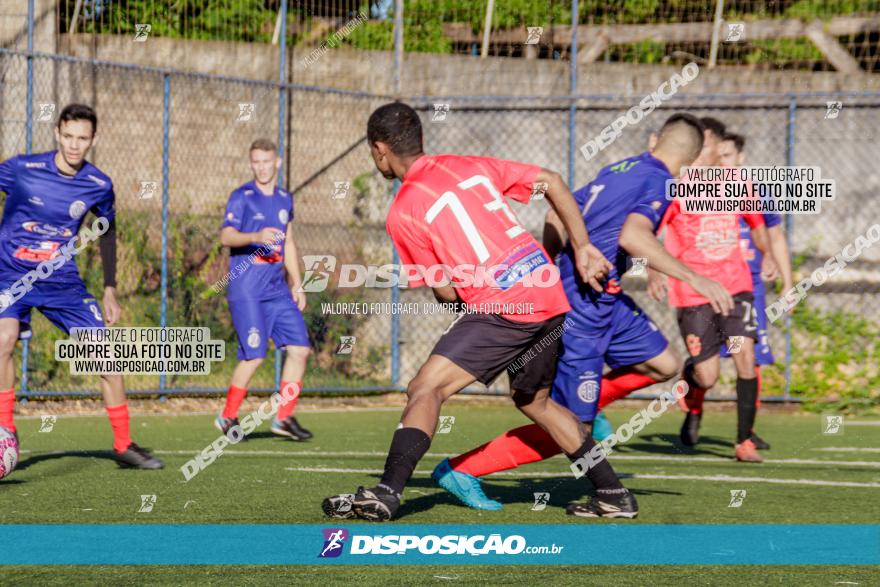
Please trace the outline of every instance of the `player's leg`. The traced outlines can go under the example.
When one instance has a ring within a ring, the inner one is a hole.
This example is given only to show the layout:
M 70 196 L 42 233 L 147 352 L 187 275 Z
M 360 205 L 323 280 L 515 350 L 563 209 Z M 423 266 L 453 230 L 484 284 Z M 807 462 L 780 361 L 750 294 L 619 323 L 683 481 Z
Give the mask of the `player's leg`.
M 682 362 L 659 329 L 629 296 L 621 293 L 615 305 L 612 322 L 613 328 L 612 335 L 605 354 L 605 363 L 612 369 L 603 376 L 599 401 L 599 412 L 593 422 L 593 437 L 601 441 L 614 434 L 614 428 L 601 412 L 604 407 L 640 389 L 666 381 L 678 375 Z
M 15 400 L 14 386 L 15 382 L 14 350 L 19 336 L 20 323 L 18 317 L 2 317 L 0 321 L 0 426 L 16 434 L 13 416 Z
M 483 493 L 478 477 L 539 461 L 561 454 L 563 450 L 548 431 L 535 423 L 513 429 L 466 453 L 443 461 L 435 469 L 431 477 L 442 487 L 451 493 L 466 505 L 476 509 L 497 510 L 503 508 L 501 503 L 490 499 Z M 589 427 L 595 418 L 600 390 L 600 374 L 604 364 L 602 351 L 607 343 L 607 336 L 588 337 L 570 327 L 563 336 L 563 353 L 557 364 L 551 395 L 555 401 L 569 410 L 582 422 Z
M 293 414 L 296 408 L 303 385 L 303 378 L 308 358 L 311 352 L 310 346 L 288 344 L 285 348 L 285 358 L 281 378 L 281 391 L 287 390 L 287 395 L 292 395 L 292 399 L 280 406 L 271 426 L 271 433 L 298 441 L 310 439 L 314 436 L 310 431 L 302 426 Z
M 346 503 L 346 495 L 335 496 L 325 499 L 322 505 L 326 514 L 332 517 L 347 517 L 348 512 L 366 519 L 384 521 L 393 516 L 399 506 L 400 494 L 418 462 L 429 448 L 443 401 L 476 380 L 488 386 L 506 369 L 532 349 L 549 326 L 560 326 L 563 320 L 561 316 L 545 322 L 531 324 L 514 322 L 495 315 L 466 314 L 457 318 L 437 343 L 431 355 L 407 387 L 407 403 L 399 425 L 393 437 L 381 483 L 377 487 L 367 490 L 360 488 L 354 498 Z M 553 351 L 553 362 L 557 354 Z
M 444 356 L 433 353 L 422 366 L 407 388 L 407 402 L 399 424 L 393 435 L 381 479 L 378 485 L 369 489 L 360 487 L 354 496 L 339 495 L 325 499 L 322 505 L 325 514 L 332 517 L 348 517 L 348 511 L 360 518 L 375 521 L 385 521 L 394 516 L 399 508 L 403 491 L 418 463 L 429 449 L 443 402 L 454 394 L 476 381 L 477 377 Z
M 720 315 L 715 313 L 709 304 L 678 309 L 679 328 L 690 356 L 685 363 L 683 371 L 683 379 L 687 383 L 689 390 L 683 401 L 686 414 L 680 433 L 681 442 L 687 446 L 694 446 L 698 441 L 703 409 L 703 399 L 708 390 L 716 383 L 720 373 L 720 362 L 719 353 L 723 338 L 719 321 Z
M 635 498 L 622 484 L 607 458 L 592 459 L 597 444 L 591 434 L 591 422 L 594 416 L 599 394 L 598 373 L 595 380 L 587 384 L 583 394 L 577 393 L 586 397 L 578 412 L 573 412 L 550 398 L 550 389 L 555 379 L 554 366 L 564 364 L 565 354 L 557 361 L 562 345 L 561 340 L 554 344 L 546 345 L 546 333 L 537 339 L 542 347 L 534 347 L 534 358 L 524 364 L 518 372 L 510 374 L 514 402 L 521 412 L 547 432 L 573 463 L 590 462 L 589 466 L 579 467 L 596 490 L 596 496 L 584 503 L 570 504 L 565 511 L 569 514 L 584 517 L 636 518 L 638 514 L 638 508 Z M 553 324 L 547 324 L 547 333 L 552 332 Z
M 235 367 L 231 378 L 223 411 L 215 418 L 214 425 L 232 440 L 229 431 L 239 424 L 238 416 L 240 407 L 247 393 L 251 380 L 266 356 L 268 334 L 260 302 L 256 300 L 236 300 L 229 304 L 238 342 L 237 357 L 239 361 Z M 238 441 L 247 441 L 247 436 L 237 434 Z
M 747 462 L 762 462 L 763 458 L 759 454 L 751 436 L 757 410 L 758 385 L 755 361 L 755 341 L 757 337 L 757 328 L 751 292 L 734 296 L 734 307 L 731 313 L 722 321 L 724 334 L 730 346 L 732 337 L 739 337 L 740 351 L 732 354 L 737 372 L 736 390 L 737 398 L 737 423 L 736 456 L 737 460 Z
M 87 290 L 83 284 L 79 284 L 45 284 L 35 287 L 31 293 L 36 294 L 40 301 L 37 307 L 51 322 L 68 335 L 73 328 L 106 328 L 98 301 Z M 141 469 L 160 469 L 164 467 L 163 462 L 132 441 L 130 433 L 130 417 L 122 375 L 105 375 L 101 376 L 101 390 L 114 438 L 113 444 L 114 454 L 120 466 Z
M 760 396 L 762 392 L 762 377 L 761 366 L 772 365 L 775 361 L 769 342 L 768 327 L 766 311 L 766 295 L 764 283 L 759 277 L 754 283 L 754 288 L 753 292 L 755 315 L 757 326 L 757 339 L 755 346 L 756 373 L 758 385 L 758 398 L 756 402 L 756 409 L 760 409 Z M 770 450 L 770 445 L 752 430 L 751 439 L 758 450 Z
M 277 348 L 284 348 L 285 357 L 281 377 L 281 391 L 287 390 L 286 395 L 293 395 L 292 399 L 280 406 L 271 426 L 271 433 L 296 440 L 306 440 L 314 437 L 310 431 L 302 427 L 293 415 L 303 386 L 303 378 L 311 349 L 306 326 L 302 314 L 290 294 L 279 298 L 263 302 L 264 313 L 269 331 Z

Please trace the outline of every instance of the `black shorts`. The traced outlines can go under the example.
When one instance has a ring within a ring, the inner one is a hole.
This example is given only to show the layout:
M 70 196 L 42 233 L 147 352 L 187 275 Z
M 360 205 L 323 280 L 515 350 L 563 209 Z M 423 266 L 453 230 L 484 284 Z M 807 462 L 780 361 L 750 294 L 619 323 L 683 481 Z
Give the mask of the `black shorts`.
M 450 326 L 437 343 L 432 352 L 445 357 L 472 375 L 481 383 L 489 386 L 504 370 L 508 371 L 512 391 L 534 393 L 543 388 L 550 388 L 554 379 L 557 360 L 561 351 L 561 340 L 564 329 L 565 315 L 560 315 L 543 322 L 529 323 L 514 322 L 494 314 L 463 314 Z
M 699 363 L 719 354 L 722 343 L 731 337 L 742 336 L 757 340 L 757 317 L 753 302 L 752 292 L 745 292 L 734 295 L 734 308 L 727 317 L 715 312 L 709 303 L 691 307 L 679 308 L 677 314 L 679 327 L 693 363 Z

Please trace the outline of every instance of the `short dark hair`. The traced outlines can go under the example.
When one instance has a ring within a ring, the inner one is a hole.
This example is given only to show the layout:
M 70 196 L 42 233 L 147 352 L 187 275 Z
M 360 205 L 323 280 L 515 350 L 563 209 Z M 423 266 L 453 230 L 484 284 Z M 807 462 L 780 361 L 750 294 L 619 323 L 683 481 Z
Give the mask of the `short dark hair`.
M 691 114 L 681 112 L 677 112 L 668 117 L 658 132 L 658 139 L 664 135 L 664 133 L 686 127 L 692 131 L 690 141 L 694 144 L 696 154 L 702 149 L 704 138 L 704 127 L 700 119 Z
M 61 111 L 56 125 L 60 129 L 62 123 L 77 120 L 86 120 L 92 123 L 93 130 L 93 136 L 97 130 L 97 116 L 94 110 L 90 106 L 76 103 L 66 105 Z
M 720 140 L 723 138 L 726 132 L 726 126 L 722 122 L 715 118 L 709 117 L 701 117 L 700 121 L 705 129 L 711 132 Z
M 413 108 L 401 102 L 394 102 L 379 107 L 370 116 L 367 126 L 367 139 L 370 144 L 381 142 L 386 143 L 394 154 L 400 156 L 407 156 L 419 154 L 423 151 L 422 128 L 419 116 Z
M 730 132 L 726 132 L 722 139 L 724 141 L 731 141 L 734 143 L 735 147 L 738 152 L 742 152 L 744 149 L 746 143 L 746 139 L 743 135 Z
M 277 152 L 277 147 L 275 143 L 269 139 L 265 138 L 258 138 L 251 144 L 249 152 L 255 150 Z

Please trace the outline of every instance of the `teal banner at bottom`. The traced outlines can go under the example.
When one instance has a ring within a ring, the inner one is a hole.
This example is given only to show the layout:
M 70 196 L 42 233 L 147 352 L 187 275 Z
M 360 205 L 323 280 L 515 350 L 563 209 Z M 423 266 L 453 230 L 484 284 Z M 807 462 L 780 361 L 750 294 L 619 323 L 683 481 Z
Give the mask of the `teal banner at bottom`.
M 327 525 L 0 525 L 0 543 L 7 545 L 0 553 L 0 564 L 31 565 L 94 565 L 345 564 L 526 564 L 541 565 L 564 564 L 613 565 L 659 564 L 668 565 L 873 565 L 880 564 L 880 525 L 648 525 L 644 524 L 522 525 Z

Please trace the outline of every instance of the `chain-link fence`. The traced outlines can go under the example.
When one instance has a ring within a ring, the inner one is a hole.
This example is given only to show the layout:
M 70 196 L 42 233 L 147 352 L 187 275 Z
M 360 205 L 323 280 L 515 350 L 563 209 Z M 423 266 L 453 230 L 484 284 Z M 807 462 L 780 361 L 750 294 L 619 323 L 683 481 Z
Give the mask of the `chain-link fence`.
M 32 118 L 27 119 L 27 55 L 6 50 L 0 54 L 0 143 L 2 159 L 26 151 L 30 134 L 34 152 L 54 148 L 52 129 L 59 109 L 71 100 L 93 104 L 99 113 L 99 139 L 91 160 L 114 179 L 120 227 L 119 286 L 128 325 L 210 326 L 214 337 L 226 340 L 228 361 L 214 365 L 210 377 L 129 377 L 127 385 L 134 392 L 165 393 L 224 389 L 234 366 L 235 338 L 224 295 L 211 289 L 228 270 L 227 252 L 218 244 L 217 233 L 228 192 L 250 179 L 246 148 L 261 135 L 284 145 L 283 184 L 294 192 L 296 241 L 308 271 L 310 258 L 332 256 L 339 266 L 350 262 L 376 267 L 393 262 L 393 251 L 383 227 L 391 185 L 376 173 L 363 138 L 369 112 L 390 98 L 364 93 L 191 74 L 60 57 L 33 56 Z M 649 134 L 675 109 L 718 118 L 745 137 L 749 165 L 816 165 L 837 182 L 837 199 L 824 205 L 822 215 L 785 218 L 799 279 L 803 278 L 880 219 L 880 203 L 873 196 L 880 180 L 872 161 L 880 93 L 852 95 L 692 95 L 673 99 L 637 125 L 627 127 L 612 145 L 587 162 L 578 149 L 631 106 L 632 101 L 608 96 L 537 98 L 422 97 L 412 102 L 422 113 L 427 151 L 485 155 L 536 163 L 573 177 L 573 188 L 585 184 L 605 164 L 646 150 Z M 778 364 L 764 373 L 770 395 L 817 393 L 832 395 L 847 384 L 870 390 L 878 382 L 875 334 L 880 317 L 880 248 L 868 248 L 840 274 L 813 292 L 793 319 L 776 321 L 769 333 Z M 334 310 L 334 302 L 429 302 L 429 291 L 340 287 L 337 274 L 325 290 L 310 294 L 306 317 L 316 351 L 306 376 L 307 389 L 358 391 L 402 388 L 413 375 L 451 319 L 449 315 L 417 316 L 384 312 L 361 316 Z M 82 392 L 97 389 L 95 379 L 69 376 L 53 358 L 54 327 L 37 316 L 28 352 L 24 394 Z M 683 352 L 672 310 L 647 298 L 641 279 L 627 278 L 623 285 Z M 101 275 L 96 246 L 84 252 L 78 264 L 93 292 L 100 291 Z M 523 224 L 538 236 L 547 204 L 539 201 L 527 206 L 513 205 Z M 253 387 L 270 389 L 279 376 L 278 357 L 262 366 Z M 355 336 L 352 355 L 336 354 L 342 336 Z M 846 106 L 834 111 L 826 102 L 843 99 Z M 502 394 L 507 384 L 502 378 L 491 391 Z

